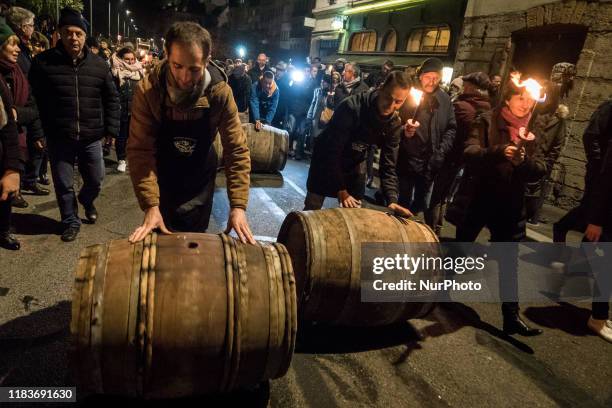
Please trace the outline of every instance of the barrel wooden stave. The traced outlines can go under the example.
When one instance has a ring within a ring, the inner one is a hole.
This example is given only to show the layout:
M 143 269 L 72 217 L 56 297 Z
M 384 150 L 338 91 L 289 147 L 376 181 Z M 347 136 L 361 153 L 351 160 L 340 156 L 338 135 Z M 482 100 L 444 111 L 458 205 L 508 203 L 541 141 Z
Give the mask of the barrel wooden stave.
M 284 245 L 291 255 L 296 279 L 301 318 L 308 321 L 318 321 L 357 326 L 367 326 L 382 325 L 422 316 L 431 310 L 431 303 L 427 302 L 385 303 L 361 302 L 361 280 L 360 276 L 361 250 L 361 243 L 368 242 L 425 242 L 438 243 L 437 237 L 427 226 L 413 221 L 403 221 L 382 212 L 366 209 L 330 209 L 326 210 L 297 212 L 289 214 L 281 227 L 277 240 Z M 410 254 L 410 247 L 405 249 Z
M 171 236 L 160 236 L 156 245 L 149 243 L 132 245 L 125 241 L 115 241 L 84 250 L 77 269 L 71 328 L 75 339 L 74 354 L 76 369 L 88 390 L 123 395 L 140 395 L 150 398 L 168 398 L 228 390 L 284 375 L 292 358 L 297 320 L 295 310 L 278 306 L 295 303 L 295 283 L 290 263 L 283 264 L 274 260 L 282 249 L 280 245 L 256 246 L 241 244 L 228 237 L 208 234 L 176 234 Z M 96 329 L 101 333 L 100 347 L 93 347 L 91 340 Z M 101 320 L 93 322 L 96 307 L 102 307 Z M 273 285 L 277 304 L 273 308 L 269 297 Z M 100 291 L 97 297 L 95 292 L 96 280 Z M 276 321 L 272 329 L 272 315 Z M 102 301 L 95 305 L 96 298 Z
M 289 147 L 289 137 L 286 131 L 266 125 L 259 131 L 255 130 L 254 124 L 248 123 L 243 123 L 242 127 L 245 133 L 251 159 L 251 173 L 274 173 L 283 170 L 286 164 Z M 217 134 L 213 143 L 213 147 L 216 152 L 219 159 L 219 165 L 222 166 L 223 150 L 219 134 Z

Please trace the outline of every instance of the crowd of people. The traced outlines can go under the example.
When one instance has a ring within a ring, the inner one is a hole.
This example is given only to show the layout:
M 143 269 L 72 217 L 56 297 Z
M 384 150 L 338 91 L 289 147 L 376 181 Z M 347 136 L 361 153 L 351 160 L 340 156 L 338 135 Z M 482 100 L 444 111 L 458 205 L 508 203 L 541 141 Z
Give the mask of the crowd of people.
M 426 223 L 439 235 L 445 219 L 455 225 L 457 241 L 472 243 L 486 226 L 493 242 L 518 242 L 526 236 L 526 222 L 539 223 L 541 206 L 551 190 L 550 176 L 566 138 L 567 106 L 563 104 L 577 70 L 571 63 L 556 64 L 544 86 L 546 101 L 540 104 L 521 83 L 475 71 L 454 80 L 448 89 L 442 87 L 443 62 L 429 57 L 415 70 L 403 70 L 386 60 L 378 71 L 367 75 L 356 62 L 340 59 L 326 66 L 317 58 L 303 68 L 279 61 L 273 66 L 262 52 L 254 61 L 211 59 L 211 35 L 195 22 L 174 23 L 166 35 L 165 58 L 153 64 L 128 43 L 113 50 L 108 42 L 87 39 L 88 23 L 77 10 L 63 9 L 57 25 L 59 40 L 50 48 L 51 39 L 34 31 L 34 14 L 13 6 L 0 23 L 0 92 L 4 106 L 0 110 L 0 190 L 0 246 L 17 250 L 21 243 L 10 232 L 11 206 L 28 206 L 20 192 L 48 195 L 47 157 L 63 226 L 62 241 L 74 241 L 80 232 L 79 202 L 90 224 L 99 217 L 95 204 L 105 174 L 104 157 L 114 141 L 119 173 L 129 168 L 137 199 L 144 214 L 143 222 L 129 238 L 135 243 L 153 230 L 206 232 L 210 217 L 218 159 L 211 145 L 218 130 L 221 137 L 230 209 L 227 228 L 235 230 L 241 241 L 255 243 L 245 214 L 248 200 L 250 158 L 240 118 L 247 116 L 257 131 L 268 125 L 289 131 L 291 156 L 300 161 L 311 151 L 305 210 L 320 210 L 326 197 L 337 199 L 341 207 L 360 207 L 374 181 L 373 163 L 376 151 L 380 148 L 379 184 L 373 200 L 405 218 L 423 212 Z M 612 132 L 609 100 L 595 112 L 584 138 L 588 158 L 586 190 L 581 206 L 555 225 L 555 239 L 561 241 L 569 229 L 581 230 L 589 241 L 608 240 L 612 223 L 612 155 L 606 152 Z M 542 333 L 521 320 L 517 301 L 502 303 L 505 333 L 530 336 Z M 608 303 L 594 303 L 589 327 L 612 342 L 612 324 L 608 319 Z M 516 269 L 500 290 L 517 299 Z M 75 167 L 84 181 L 77 195 L 74 185 Z

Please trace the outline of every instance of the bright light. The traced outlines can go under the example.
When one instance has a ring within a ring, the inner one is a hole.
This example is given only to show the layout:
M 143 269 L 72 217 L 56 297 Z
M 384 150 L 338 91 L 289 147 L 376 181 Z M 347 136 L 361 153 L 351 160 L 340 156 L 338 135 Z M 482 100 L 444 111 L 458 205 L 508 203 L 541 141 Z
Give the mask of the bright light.
M 449 84 L 452 78 L 453 72 L 453 68 L 451 67 L 443 67 L 442 72 L 442 83 L 447 84 Z
M 291 79 L 295 82 L 299 83 L 303 81 L 304 81 L 305 77 L 304 72 L 301 70 L 297 69 L 293 71 L 291 75 Z
M 128 15 L 129 16 L 131 12 L 130 10 L 126 10 L 126 15 Z
M 342 17 L 336 16 L 338 17 L 334 17 L 332 21 L 331 26 L 333 30 L 339 30 L 343 29 L 344 25 L 343 22 Z
M 241 46 L 240 45 L 237 49 L 237 52 L 240 58 L 244 58 L 246 54 L 246 50 L 245 47 Z
M 352 8 L 348 9 L 343 12 L 346 15 L 354 14 L 368 11 L 384 9 L 389 8 L 396 6 L 401 6 L 411 4 L 415 4 L 422 3 L 426 0 L 388 0 L 380 2 Z
M 423 91 L 417 89 L 413 87 L 411 87 L 410 90 L 410 95 L 415 105 L 418 106 L 420 105 L 421 99 L 423 95 Z

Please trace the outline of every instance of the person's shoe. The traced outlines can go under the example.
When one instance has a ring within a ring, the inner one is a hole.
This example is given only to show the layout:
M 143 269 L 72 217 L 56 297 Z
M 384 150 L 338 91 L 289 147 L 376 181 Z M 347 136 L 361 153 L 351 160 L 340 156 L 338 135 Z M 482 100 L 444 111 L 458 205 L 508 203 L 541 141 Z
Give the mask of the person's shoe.
M 126 172 L 127 166 L 127 164 L 125 160 L 119 160 L 118 163 L 117 167 L 117 171 L 122 173 Z
M 96 222 L 98 218 L 98 214 L 97 210 L 93 204 L 89 207 L 85 207 L 85 215 L 87 220 L 92 224 Z
M 0 233 L 0 247 L 10 250 L 19 250 L 20 248 L 20 243 L 18 239 L 8 232 L 3 232 L 5 233 Z
M 21 194 L 17 194 L 12 200 L 12 204 L 11 202 L 12 207 L 21 208 L 27 208 L 29 205 L 27 201 L 25 200 Z
M 528 219 L 527 222 L 530 226 L 538 226 L 539 224 L 539 222 L 537 220 L 533 219 Z
M 46 174 L 44 174 L 40 176 L 39 177 L 38 183 L 46 186 L 50 185 L 50 180 L 48 175 Z
M 32 184 L 34 185 L 23 186 L 21 190 L 26 193 L 39 196 L 46 196 L 50 194 L 50 191 L 47 189 L 42 187 L 36 183 Z
M 542 329 L 533 328 L 529 327 L 520 317 L 517 312 L 517 314 L 507 315 L 504 316 L 503 328 L 503 332 L 508 335 L 518 334 L 522 336 L 536 336 L 542 334 Z
M 605 340 L 612 343 L 612 322 L 609 320 L 601 320 L 595 319 L 591 316 L 588 321 L 587 325 L 592 331 Z
M 67 227 L 62 234 L 61 239 L 62 241 L 66 242 L 70 242 L 74 241 L 77 237 L 79 232 L 80 232 L 80 228 L 76 227 Z

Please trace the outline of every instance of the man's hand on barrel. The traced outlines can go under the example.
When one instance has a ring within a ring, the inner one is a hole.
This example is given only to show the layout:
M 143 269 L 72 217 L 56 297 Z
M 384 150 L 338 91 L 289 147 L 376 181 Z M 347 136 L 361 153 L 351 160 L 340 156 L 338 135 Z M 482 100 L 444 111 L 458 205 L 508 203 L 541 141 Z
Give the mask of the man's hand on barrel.
M 263 123 L 259 120 L 256 120 L 255 123 L 255 129 L 256 131 L 260 131 L 263 127 Z
M 132 243 L 134 243 L 142 240 L 152 231 L 157 228 L 164 234 L 172 234 L 166 227 L 158 206 L 148 208 L 145 213 L 143 224 L 139 227 L 130 235 L 129 240 Z
M 338 192 L 338 200 L 340 204 L 341 207 L 346 208 L 360 208 L 361 206 L 361 201 L 354 198 L 354 197 L 349 194 L 347 190 L 342 190 Z
M 404 207 L 403 207 L 396 203 L 392 203 L 388 205 L 388 208 L 394 211 L 394 214 L 403 217 L 408 218 L 413 217 L 413 213 L 408 209 Z
M 256 244 L 256 242 L 250 229 L 247 219 L 245 210 L 241 208 L 232 208 L 229 217 L 227 225 L 225 232 L 227 235 L 233 229 L 238 236 L 241 242 L 245 243 Z

